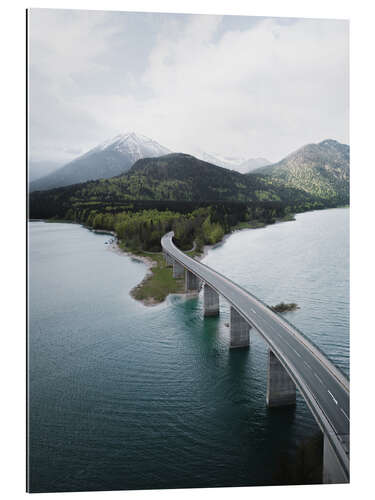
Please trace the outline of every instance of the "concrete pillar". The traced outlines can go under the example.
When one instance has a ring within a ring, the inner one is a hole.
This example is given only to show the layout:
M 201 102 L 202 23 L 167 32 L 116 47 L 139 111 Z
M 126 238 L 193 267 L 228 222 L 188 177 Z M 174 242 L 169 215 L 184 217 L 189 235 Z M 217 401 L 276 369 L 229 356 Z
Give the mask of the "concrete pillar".
M 173 264 L 173 258 L 167 253 L 164 254 L 165 258 L 166 266 L 172 266 Z
M 337 484 L 348 483 L 349 479 L 346 475 L 342 466 L 335 454 L 328 438 L 325 434 L 324 436 L 323 455 L 323 483 L 330 484 Z
M 173 264 L 173 277 L 176 278 L 183 277 L 184 275 L 184 268 L 181 264 L 176 261 L 174 261 Z
M 290 405 L 295 405 L 296 401 L 296 387 L 289 375 L 273 352 L 269 348 L 268 376 L 267 391 L 267 403 L 268 407 L 274 407 Z
M 244 318 L 231 306 L 230 311 L 230 347 L 233 348 L 249 347 L 249 334 L 250 326 Z
M 206 283 L 204 285 L 204 316 L 215 316 L 219 315 L 219 294 L 214 290 Z
M 187 269 L 185 271 L 185 292 L 194 291 L 198 291 L 199 289 L 199 278 Z

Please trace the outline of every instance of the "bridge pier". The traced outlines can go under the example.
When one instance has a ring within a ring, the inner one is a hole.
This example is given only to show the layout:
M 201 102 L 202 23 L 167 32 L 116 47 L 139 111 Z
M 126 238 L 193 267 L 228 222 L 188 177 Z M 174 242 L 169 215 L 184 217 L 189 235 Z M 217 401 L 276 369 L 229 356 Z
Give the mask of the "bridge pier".
M 175 278 L 179 278 L 184 276 L 185 269 L 184 268 L 180 263 L 174 260 L 173 263 L 173 277 Z
M 168 267 L 173 265 L 173 258 L 167 253 L 164 254 L 165 258 L 166 266 Z
M 323 458 L 323 483 L 328 484 L 341 484 L 349 482 L 348 478 L 343 469 L 341 464 L 338 460 L 336 455 L 329 441 L 328 437 L 324 433 Z
M 305 339 L 303 339 L 297 330 L 274 317 L 269 309 L 262 307 L 255 319 L 250 312 L 256 300 L 234 283 L 230 283 L 225 277 L 187 256 L 182 255 L 174 245 L 172 239 L 174 234 L 172 231 L 163 236 L 161 243 L 167 264 L 173 263 L 173 277 L 183 277 L 186 269 L 199 275 L 199 286 L 204 283 L 204 316 L 219 314 L 219 297 L 221 293 L 230 304 L 230 347 L 249 347 L 250 334 L 249 336 L 250 325 L 254 324 L 270 347 L 268 354 L 267 399 L 268 408 L 296 404 L 296 384 L 320 427 L 324 436 L 323 455 L 323 471 L 322 478 L 324 483 L 348 483 L 350 478 L 349 463 L 349 417 L 343 410 L 348 407 L 350 394 L 348 381 L 327 358 Z M 186 289 L 194 289 L 197 285 L 195 278 L 186 273 Z M 340 403 L 335 398 L 338 381 L 344 390 L 337 393 L 336 397 L 343 401 L 342 416 L 336 405 Z M 310 377 L 311 373 L 303 366 L 310 366 L 307 362 L 312 358 L 317 381 Z M 290 359 L 292 349 L 302 358 L 301 363 Z M 275 335 L 282 336 L 286 342 L 277 348 Z M 288 343 L 289 338 L 296 349 Z M 244 312 L 242 316 L 235 308 Z M 305 384 L 309 385 L 309 390 L 305 390 Z
M 230 309 L 230 348 L 238 348 L 249 347 L 249 334 L 250 326 L 244 318 L 231 306 Z
M 194 291 L 198 291 L 199 289 L 199 284 L 200 280 L 197 276 L 187 269 L 185 271 L 185 292 Z
M 274 407 L 290 405 L 296 405 L 296 388 L 294 383 L 285 369 L 273 352 L 269 349 L 267 391 L 267 395 L 266 399 L 268 407 Z
M 204 285 L 204 316 L 215 316 L 219 315 L 219 294 L 214 290 L 206 283 Z

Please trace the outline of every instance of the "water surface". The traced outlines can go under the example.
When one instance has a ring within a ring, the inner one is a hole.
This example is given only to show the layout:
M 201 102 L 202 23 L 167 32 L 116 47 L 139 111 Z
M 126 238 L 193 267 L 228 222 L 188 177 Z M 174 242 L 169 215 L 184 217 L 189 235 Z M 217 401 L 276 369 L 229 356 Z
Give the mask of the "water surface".
M 29 309 L 30 486 L 32 491 L 58 491 L 253 485 L 272 484 L 283 452 L 293 450 L 300 441 L 314 434 L 318 428 L 301 398 L 295 408 L 268 410 L 265 404 L 267 348 L 261 338 L 252 333 L 250 350 L 229 350 L 229 307 L 223 300 L 220 318 L 202 318 L 202 296 L 194 299 L 173 296 L 159 306 L 148 308 L 130 298 L 129 292 L 145 275 L 145 266 L 127 256 L 116 253 L 105 244 L 110 237 L 93 233 L 77 225 L 34 222 L 30 224 Z M 335 209 L 298 215 L 296 221 L 236 233 L 205 257 L 204 262 L 227 275 L 271 305 L 284 300 L 297 302 L 302 308 L 286 316 L 327 353 L 344 372 L 349 373 L 348 238 L 349 209 Z

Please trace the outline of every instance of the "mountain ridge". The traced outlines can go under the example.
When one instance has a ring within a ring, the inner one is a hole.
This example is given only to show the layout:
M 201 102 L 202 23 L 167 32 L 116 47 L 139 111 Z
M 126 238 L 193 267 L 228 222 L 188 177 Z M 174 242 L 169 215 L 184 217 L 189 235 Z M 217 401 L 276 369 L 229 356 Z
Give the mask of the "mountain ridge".
M 312 143 L 305 145 L 291 153 L 277 163 L 259 168 L 246 175 L 260 175 L 264 177 L 268 177 L 272 180 L 281 182 L 288 187 L 293 187 L 324 199 L 328 199 L 335 195 L 349 198 L 350 158 L 350 146 L 331 139 L 326 139 L 318 143 Z
M 170 153 L 169 149 L 161 145 L 156 141 L 145 136 L 131 132 L 119 134 L 112 138 L 101 143 L 75 159 L 51 173 L 35 181 L 30 183 L 30 191 L 50 189 L 101 178 L 109 178 L 120 174 L 126 171 L 139 159 L 146 156 L 159 156 Z
M 188 154 L 182 153 L 171 153 L 157 157 L 143 158 L 136 161 L 129 170 L 111 178 L 93 180 L 44 191 L 33 192 L 30 196 L 31 218 L 62 216 L 73 206 L 111 210 L 115 207 L 126 206 L 130 200 L 162 202 L 253 202 L 271 202 L 282 203 L 291 207 L 295 211 L 349 204 L 349 146 L 329 139 L 320 143 L 307 145 L 292 153 L 276 164 L 260 168 L 253 172 L 245 174 L 208 163 Z M 102 144 L 101 148 L 106 149 L 106 145 Z
M 162 205 L 167 202 L 182 203 L 249 203 L 275 203 L 290 207 L 290 211 L 295 212 L 347 204 L 349 200 L 349 178 L 343 174 L 343 185 L 336 189 L 324 170 L 314 167 L 315 182 L 321 177 L 323 189 L 306 189 L 305 185 L 299 186 L 283 179 L 280 173 L 276 176 L 258 173 L 244 174 L 199 160 L 191 155 L 180 153 L 171 153 L 158 157 L 140 159 L 126 172 L 108 179 L 100 179 L 53 189 L 48 191 L 37 191 L 30 194 L 30 218 L 64 217 L 68 211 L 78 206 L 81 210 L 96 210 L 108 212 L 128 209 L 134 201 L 154 202 Z M 326 143 L 319 148 L 337 148 L 336 144 Z M 336 165 L 336 169 L 345 172 L 346 166 Z M 296 158 L 293 153 L 286 158 Z M 331 190 L 325 189 L 327 182 Z
M 58 165 L 55 170 L 43 175 L 38 173 L 35 177 L 31 167 L 30 172 L 30 191 L 51 189 L 86 181 L 117 176 L 127 171 L 139 159 L 147 157 L 156 157 L 171 153 L 172 151 L 154 140 L 144 135 L 133 132 L 126 132 L 115 136 L 100 143 L 83 154 L 67 163 Z M 237 158 L 229 156 L 224 156 L 201 151 L 193 156 L 203 161 L 242 173 L 246 173 L 255 168 L 271 163 L 263 158 Z
M 220 155 L 216 153 L 210 153 L 198 150 L 194 155 L 197 158 L 212 164 L 225 168 L 237 171 L 241 173 L 248 173 L 253 170 L 259 167 L 265 166 L 271 164 L 271 162 L 263 157 L 251 158 L 238 157 L 226 156 Z

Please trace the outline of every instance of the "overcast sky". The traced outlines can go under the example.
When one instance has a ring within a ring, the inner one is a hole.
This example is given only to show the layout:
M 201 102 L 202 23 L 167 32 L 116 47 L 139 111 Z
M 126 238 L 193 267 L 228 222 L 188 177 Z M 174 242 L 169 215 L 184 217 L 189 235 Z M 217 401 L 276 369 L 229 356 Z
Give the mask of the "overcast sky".
M 349 27 L 347 21 L 168 14 L 158 14 L 32 9 L 29 18 L 29 103 L 30 159 L 34 161 L 49 160 L 66 162 L 118 133 L 133 131 L 149 136 L 174 151 L 193 153 L 197 150 L 249 158 L 261 156 L 275 162 L 304 144 L 330 138 L 349 143 L 349 62 L 348 57 Z

